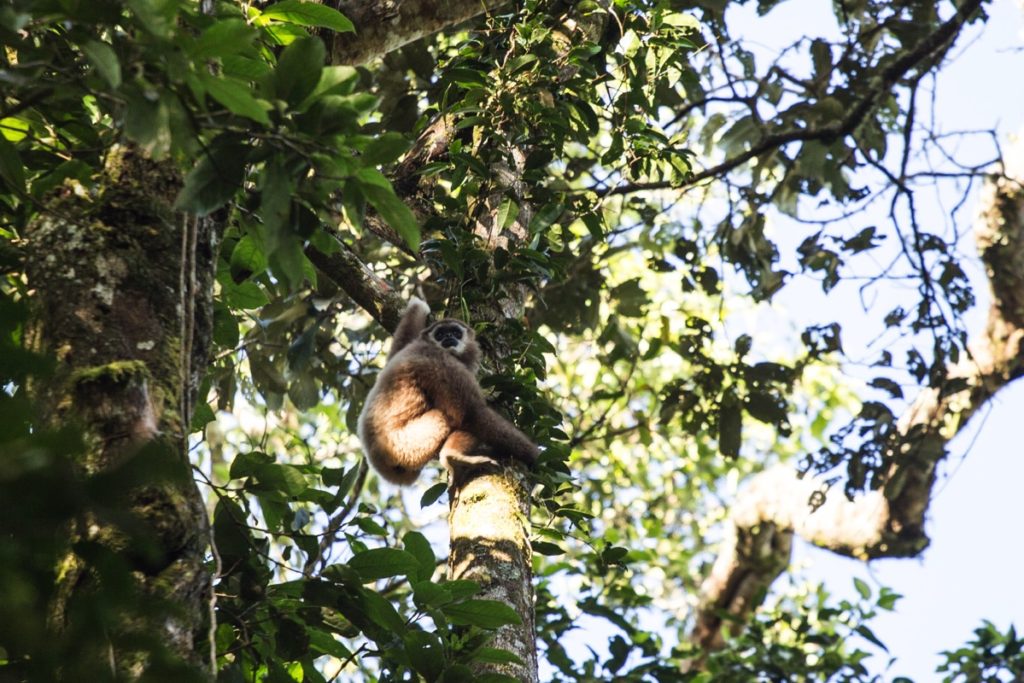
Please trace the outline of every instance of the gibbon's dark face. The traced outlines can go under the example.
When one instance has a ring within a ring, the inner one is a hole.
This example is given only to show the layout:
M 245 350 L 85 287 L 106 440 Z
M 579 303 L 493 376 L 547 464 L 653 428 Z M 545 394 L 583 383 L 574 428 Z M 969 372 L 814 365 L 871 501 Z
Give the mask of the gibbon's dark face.
M 463 344 L 464 332 L 462 327 L 456 324 L 442 324 L 434 329 L 433 334 L 433 340 L 443 348 L 456 350 Z

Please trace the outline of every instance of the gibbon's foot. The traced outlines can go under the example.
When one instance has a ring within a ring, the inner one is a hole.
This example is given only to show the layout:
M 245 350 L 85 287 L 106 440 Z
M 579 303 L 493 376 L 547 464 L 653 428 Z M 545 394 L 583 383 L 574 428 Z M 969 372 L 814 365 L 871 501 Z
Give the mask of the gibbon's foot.
M 468 432 L 456 431 L 450 435 L 440 451 L 439 458 L 442 465 L 448 472 L 450 485 L 464 481 L 473 473 L 488 468 L 496 470 L 500 468 L 500 462 L 492 455 L 493 451 L 486 445 L 481 443 Z

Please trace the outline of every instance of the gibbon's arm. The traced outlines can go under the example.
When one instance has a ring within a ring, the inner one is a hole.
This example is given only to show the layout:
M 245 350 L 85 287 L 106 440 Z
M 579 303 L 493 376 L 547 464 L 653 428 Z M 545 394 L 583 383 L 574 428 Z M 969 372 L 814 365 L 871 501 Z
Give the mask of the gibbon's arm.
M 393 336 L 393 342 L 388 356 L 389 360 L 406 346 L 417 338 L 426 326 L 426 321 L 431 309 L 426 303 L 417 297 L 413 296 L 408 303 Z

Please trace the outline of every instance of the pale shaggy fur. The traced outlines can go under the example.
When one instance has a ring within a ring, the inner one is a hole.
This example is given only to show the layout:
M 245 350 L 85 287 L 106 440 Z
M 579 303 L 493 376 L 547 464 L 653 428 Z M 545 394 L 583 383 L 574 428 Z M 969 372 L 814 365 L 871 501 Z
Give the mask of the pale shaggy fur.
M 429 461 L 439 456 L 449 461 L 479 462 L 474 453 L 486 452 L 513 457 L 531 465 L 536 461 L 538 449 L 526 436 L 489 407 L 476 379 L 479 351 L 472 329 L 457 320 L 445 319 L 425 328 L 429 307 L 415 296 L 408 305 L 396 330 L 387 362 L 368 395 L 358 422 L 358 433 L 371 464 L 388 481 L 404 485 L 411 484 Z M 440 342 L 447 337 L 454 346 L 445 349 Z

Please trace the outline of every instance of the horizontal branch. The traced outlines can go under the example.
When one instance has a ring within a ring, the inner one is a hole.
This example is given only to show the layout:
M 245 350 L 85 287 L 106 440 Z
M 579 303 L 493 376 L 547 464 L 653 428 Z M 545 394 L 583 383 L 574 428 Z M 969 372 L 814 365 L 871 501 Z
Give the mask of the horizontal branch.
M 365 64 L 407 44 L 505 5 L 510 0 L 392 0 L 386 3 L 379 0 L 332 0 L 325 3 L 335 7 L 355 25 L 355 33 L 332 34 L 329 40 L 332 64 Z

